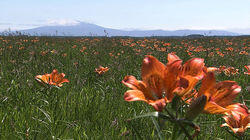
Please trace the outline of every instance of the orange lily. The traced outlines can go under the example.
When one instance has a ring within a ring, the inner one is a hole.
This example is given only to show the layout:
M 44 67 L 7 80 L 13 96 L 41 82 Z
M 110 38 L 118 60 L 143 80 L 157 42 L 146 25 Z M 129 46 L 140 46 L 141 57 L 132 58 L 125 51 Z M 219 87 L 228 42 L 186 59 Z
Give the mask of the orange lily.
M 203 65 L 204 67 L 203 59 L 194 58 L 189 61 L 182 66 L 182 60 L 179 59 L 179 57 L 173 54 L 169 54 L 167 60 L 168 58 L 168 63 L 166 66 L 154 57 L 149 55 L 144 58 L 142 65 L 142 72 L 141 76 L 143 81 L 139 81 L 133 76 L 126 76 L 122 82 L 123 84 L 132 89 L 127 91 L 124 95 L 124 99 L 127 101 L 143 101 L 151 105 L 158 111 L 162 111 L 166 104 L 167 103 L 172 101 L 175 92 L 183 95 L 190 92 L 193 88 L 198 80 L 203 77 Z
M 222 123 L 221 127 L 227 126 L 228 127 L 235 133 L 239 135 L 241 135 L 245 132 L 247 128 L 250 128 L 250 114 L 247 107 L 244 105 L 238 103 L 226 107 L 232 111 L 222 118 L 227 122 L 223 124 Z
M 55 85 L 53 86 L 61 87 L 62 85 L 62 83 L 69 82 L 69 80 L 65 78 L 64 79 L 65 75 L 64 73 L 57 73 L 59 72 L 55 69 L 54 69 L 51 74 L 37 75 L 35 78 L 38 82 L 43 83 L 50 85 Z
M 203 78 L 205 73 L 203 71 L 205 67 L 204 66 L 204 60 L 200 58 L 193 58 L 187 61 L 183 66 L 181 65 L 182 61 L 179 57 L 172 53 L 170 54 L 168 54 L 168 62 L 167 66 L 174 65 L 175 65 L 175 69 L 171 70 L 167 69 L 168 75 L 172 75 L 172 73 L 176 73 L 174 74 L 178 77 L 168 81 L 172 84 L 174 80 L 177 80 L 179 85 L 177 86 L 180 88 L 175 89 L 175 91 L 174 92 L 185 99 L 186 97 L 190 97 L 194 95 L 195 92 L 192 92 L 192 91 L 197 83 L 197 82 Z
M 206 97 L 207 95 L 207 102 L 205 106 L 204 111 L 205 113 L 216 114 L 222 114 L 226 113 L 231 110 L 226 108 L 232 104 L 232 102 L 241 90 L 241 87 L 237 85 L 238 84 L 234 81 L 224 81 L 217 83 L 213 72 L 208 72 L 204 79 L 203 79 L 201 87 L 198 94 L 198 97 L 204 94 Z
M 126 76 L 122 82 L 123 84 L 132 89 L 133 90 L 128 90 L 124 95 L 124 99 L 127 101 L 143 101 L 151 105 L 158 111 L 162 111 L 166 105 L 167 97 L 164 97 L 163 92 L 164 94 L 163 79 L 164 75 L 165 65 L 152 56 L 148 55 L 143 61 L 142 68 L 142 72 L 141 76 L 143 81 L 141 81 L 137 80 L 134 76 Z
M 108 67 L 99 66 L 99 68 L 96 68 L 95 71 L 97 73 L 100 75 L 101 75 L 107 72 L 109 69 Z
M 245 73 L 243 74 L 250 75 L 250 65 L 246 66 L 243 66 L 246 68 L 247 72 L 243 72 Z

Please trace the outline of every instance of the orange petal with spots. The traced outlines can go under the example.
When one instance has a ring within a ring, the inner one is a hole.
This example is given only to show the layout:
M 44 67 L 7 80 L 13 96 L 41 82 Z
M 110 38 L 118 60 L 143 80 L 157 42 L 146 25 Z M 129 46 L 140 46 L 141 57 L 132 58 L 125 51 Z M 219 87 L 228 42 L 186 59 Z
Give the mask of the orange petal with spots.
M 189 96 L 187 97 L 193 96 L 189 94 L 195 93 L 193 91 L 193 90 L 195 86 L 199 80 L 198 79 L 193 77 L 193 76 L 188 75 L 184 77 L 181 77 L 180 79 L 178 92 L 177 90 L 176 94 L 178 94 L 180 96 Z
M 208 98 L 210 97 L 212 93 L 209 92 L 211 88 L 212 88 L 216 85 L 216 81 L 214 73 L 210 72 L 208 72 L 202 81 L 202 83 L 198 93 L 198 96 L 201 96 L 203 94 L 207 96 Z
M 172 92 L 176 91 L 179 85 L 179 78 L 178 78 L 181 71 L 181 65 L 182 61 L 181 60 L 177 60 L 167 65 L 165 70 L 164 73 L 164 84 L 165 92 L 167 93 L 165 93 L 168 100 L 171 101 L 173 99 L 174 95 L 174 93 Z
M 123 80 L 122 81 L 123 84 L 132 89 L 137 90 L 141 90 L 141 88 L 140 81 L 139 81 L 133 76 L 125 76 Z
M 223 119 L 227 122 L 223 124 L 222 123 L 221 127 L 226 126 L 230 128 L 233 132 L 239 135 L 242 135 L 249 127 L 250 129 L 250 117 L 249 113 L 245 114 L 238 114 L 238 112 L 233 112 L 223 117 Z
M 228 109 L 231 111 L 234 111 L 240 114 L 246 115 L 250 113 L 249 112 L 247 106 L 243 104 L 239 103 L 234 103 L 236 104 L 232 104 L 226 107 Z
M 141 76 L 143 81 L 152 75 L 160 75 L 158 76 L 163 77 L 163 73 L 165 69 L 165 65 L 155 58 L 155 57 L 148 55 L 144 58 L 142 65 L 141 72 Z
M 183 74 L 184 76 L 189 75 L 194 77 L 198 79 L 199 80 L 200 80 L 204 77 L 204 73 L 203 71 L 205 63 L 204 64 L 204 59 L 198 58 L 193 58 L 189 60 L 183 65 Z
M 129 91 L 125 92 L 124 97 L 125 101 L 143 101 L 147 102 L 145 95 L 143 94 L 144 93 L 138 90 L 127 90 Z
M 43 75 L 38 75 L 35 77 L 37 81 L 44 83 L 49 84 L 50 76 L 50 74 L 47 74 Z
M 223 113 L 228 112 L 228 109 L 224 108 L 220 106 L 214 102 L 208 100 L 204 108 L 204 112 L 206 113 L 213 114 L 225 114 Z
M 165 109 L 166 104 L 166 100 L 163 98 L 158 100 L 153 101 L 149 101 L 149 104 L 153 106 L 156 111 L 161 111 L 159 112 L 163 111 L 164 107 Z
M 222 81 L 215 85 L 215 86 L 211 91 L 210 89 L 211 93 L 211 96 L 212 100 L 218 104 L 219 105 L 223 107 L 225 107 L 231 104 L 232 104 L 233 101 L 241 90 L 241 87 L 237 85 L 237 83 L 233 81 Z
M 150 99 L 154 99 L 153 95 L 152 94 L 148 89 L 147 85 L 143 82 L 138 80 L 133 76 L 125 76 L 125 77 L 122 82 L 124 85 L 134 90 L 137 90 L 143 93 L 146 98 Z
M 164 79 L 163 80 L 164 76 L 165 65 L 163 64 L 154 57 L 149 55 L 148 54 L 146 58 L 144 58 L 142 66 L 142 79 L 143 81 L 151 91 L 152 92 L 155 94 L 156 94 L 157 98 L 162 98 L 163 91 L 164 89 L 163 85 Z

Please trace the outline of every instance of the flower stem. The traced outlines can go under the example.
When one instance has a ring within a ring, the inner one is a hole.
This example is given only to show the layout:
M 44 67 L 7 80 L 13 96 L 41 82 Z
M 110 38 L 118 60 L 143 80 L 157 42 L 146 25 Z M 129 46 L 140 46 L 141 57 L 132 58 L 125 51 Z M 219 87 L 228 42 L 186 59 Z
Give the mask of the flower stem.
M 190 140 L 194 139 L 191 137 L 191 136 L 182 124 L 178 121 L 177 120 L 165 107 L 165 110 L 172 119 L 175 120 L 175 124 L 176 123 L 180 126 L 182 130 L 188 138 Z

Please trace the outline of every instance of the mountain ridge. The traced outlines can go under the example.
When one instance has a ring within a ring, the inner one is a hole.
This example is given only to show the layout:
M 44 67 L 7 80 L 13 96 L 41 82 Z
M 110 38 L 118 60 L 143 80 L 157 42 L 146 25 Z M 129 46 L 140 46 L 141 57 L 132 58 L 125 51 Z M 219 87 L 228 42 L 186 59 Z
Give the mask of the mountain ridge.
M 237 33 L 221 30 L 190 30 L 192 29 L 176 30 L 172 31 L 157 29 L 159 30 L 131 30 L 129 31 L 117 29 L 108 28 L 104 27 L 94 24 L 83 22 L 79 22 L 78 24 L 72 25 L 57 25 L 43 26 L 31 29 L 22 30 L 18 31 L 24 34 L 41 36 L 45 35 L 56 36 L 123 36 L 140 37 L 161 36 L 186 36 L 194 34 L 196 34 L 208 36 L 235 36 L 242 35 Z

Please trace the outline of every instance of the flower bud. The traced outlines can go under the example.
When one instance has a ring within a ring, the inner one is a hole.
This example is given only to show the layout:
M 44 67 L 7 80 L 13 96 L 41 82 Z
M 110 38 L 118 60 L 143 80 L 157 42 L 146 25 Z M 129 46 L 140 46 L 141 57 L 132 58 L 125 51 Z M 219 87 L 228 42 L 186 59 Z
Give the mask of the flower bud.
M 197 98 L 197 99 L 192 102 L 186 114 L 186 119 L 190 120 L 194 120 L 203 110 L 206 104 L 207 98 L 205 95 L 203 95 Z

